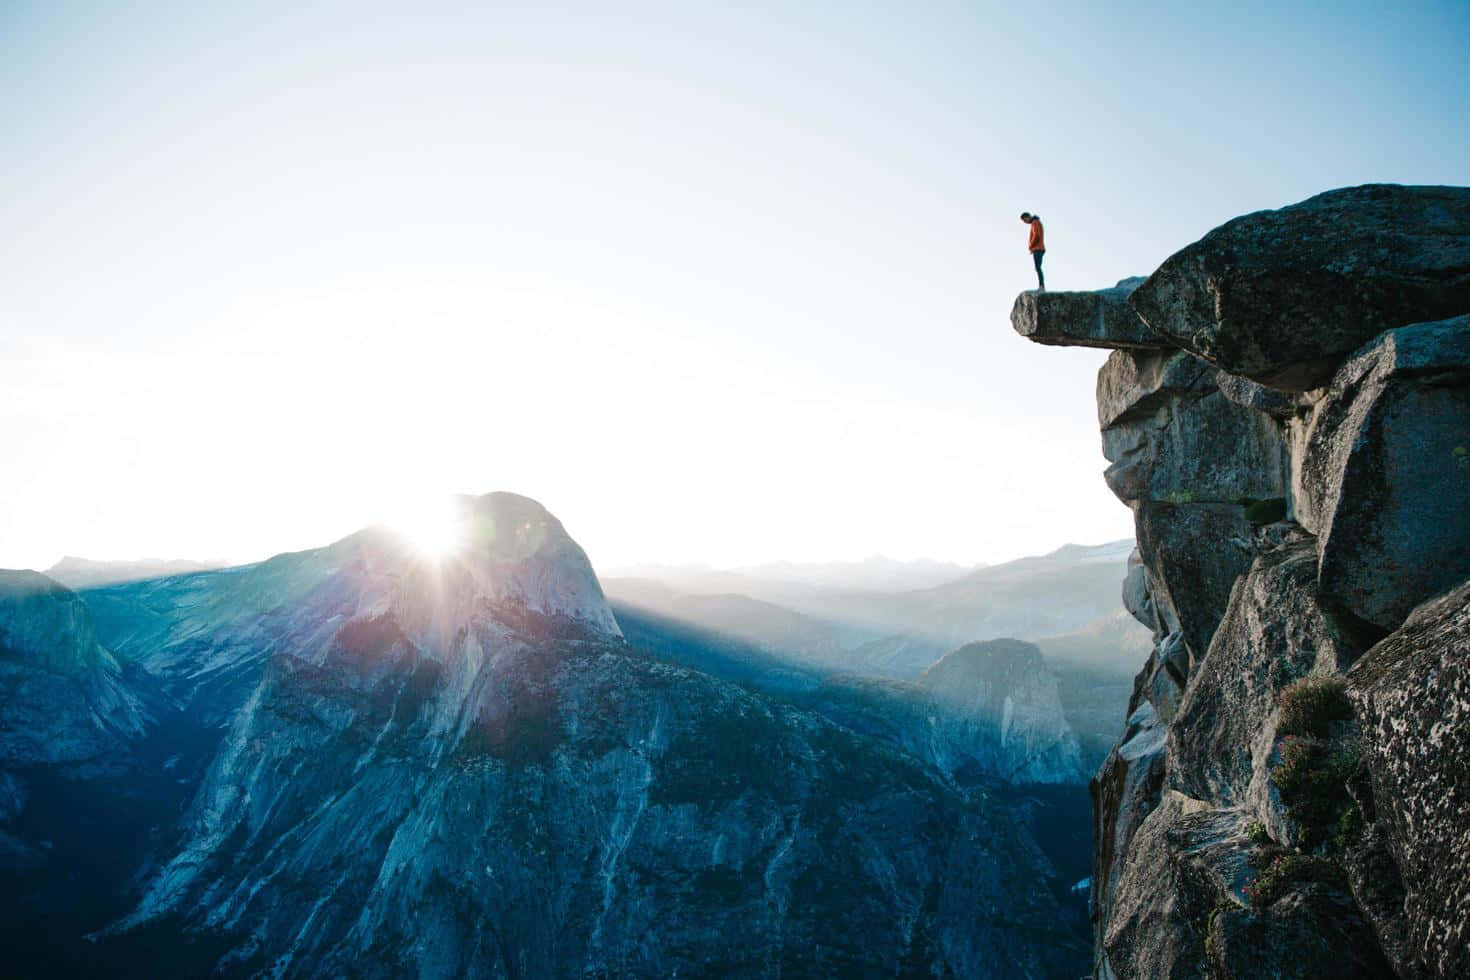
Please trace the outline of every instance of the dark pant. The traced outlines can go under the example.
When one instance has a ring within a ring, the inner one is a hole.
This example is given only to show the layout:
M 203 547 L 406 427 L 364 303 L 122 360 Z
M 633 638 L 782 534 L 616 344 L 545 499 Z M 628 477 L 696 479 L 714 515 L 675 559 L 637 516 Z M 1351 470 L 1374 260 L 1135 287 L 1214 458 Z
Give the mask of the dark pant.
M 1045 253 L 1044 249 L 1032 252 L 1035 268 L 1038 278 L 1039 288 L 1045 289 L 1044 275 L 1042 269 L 1043 258 Z

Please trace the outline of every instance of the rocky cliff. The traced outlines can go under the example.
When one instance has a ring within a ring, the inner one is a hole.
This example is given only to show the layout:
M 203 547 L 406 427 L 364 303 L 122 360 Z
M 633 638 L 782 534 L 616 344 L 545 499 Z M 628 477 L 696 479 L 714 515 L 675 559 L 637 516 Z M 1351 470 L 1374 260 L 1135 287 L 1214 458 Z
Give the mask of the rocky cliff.
M 1470 188 L 1371 185 L 1328 192 L 1294 206 L 1236 218 L 1174 255 L 1150 276 L 1093 293 L 1025 293 L 1011 313 L 1016 331 L 1040 343 L 1113 348 L 1096 386 L 1107 483 L 1135 515 L 1139 551 L 1122 588 L 1125 606 L 1154 633 L 1155 647 L 1137 676 L 1123 734 L 1095 777 L 1094 968 L 1097 977 L 1445 977 L 1470 975 L 1470 694 L 1464 666 L 1470 642 Z

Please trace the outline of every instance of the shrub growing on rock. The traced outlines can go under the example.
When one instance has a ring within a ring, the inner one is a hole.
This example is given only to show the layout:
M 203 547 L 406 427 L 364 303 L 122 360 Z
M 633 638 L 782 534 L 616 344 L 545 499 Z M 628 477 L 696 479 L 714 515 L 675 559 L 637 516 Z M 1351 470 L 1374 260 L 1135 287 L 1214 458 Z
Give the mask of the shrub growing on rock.
M 1306 736 L 1319 739 L 1328 737 L 1331 722 L 1351 720 L 1352 716 L 1351 704 L 1346 693 L 1345 681 L 1339 677 L 1307 677 L 1293 683 L 1283 690 L 1279 696 L 1280 717 L 1278 728 L 1278 735 Z
M 1270 778 L 1277 788 L 1290 816 L 1298 825 L 1302 847 L 1310 851 L 1328 839 L 1329 832 L 1337 828 L 1347 809 L 1353 805 L 1346 789 L 1346 782 L 1359 764 L 1361 750 L 1354 740 L 1342 738 L 1331 741 L 1307 736 L 1288 736 L 1281 745 L 1282 762 L 1272 770 Z

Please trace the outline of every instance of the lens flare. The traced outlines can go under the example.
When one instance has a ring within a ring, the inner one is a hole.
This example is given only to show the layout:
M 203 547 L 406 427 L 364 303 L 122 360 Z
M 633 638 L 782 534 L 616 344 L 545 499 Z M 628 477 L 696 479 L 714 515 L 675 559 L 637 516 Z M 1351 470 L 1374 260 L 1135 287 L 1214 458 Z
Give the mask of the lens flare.
M 442 558 L 460 550 L 465 542 L 465 522 L 449 499 L 428 502 L 402 512 L 390 522 L 392 527 L 413 545 L 416 550 L 430 558 Z

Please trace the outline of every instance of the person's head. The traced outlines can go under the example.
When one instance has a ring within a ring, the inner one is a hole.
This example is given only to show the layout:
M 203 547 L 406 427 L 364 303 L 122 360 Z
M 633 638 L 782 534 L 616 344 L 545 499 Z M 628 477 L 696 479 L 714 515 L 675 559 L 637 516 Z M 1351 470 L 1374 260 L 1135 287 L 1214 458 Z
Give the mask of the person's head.
M 1034 216 L 1028 212 L 1024 212 L 1020 215 L 1020 219 L 1024 222 L 1029 224 L 1034 220 Z

